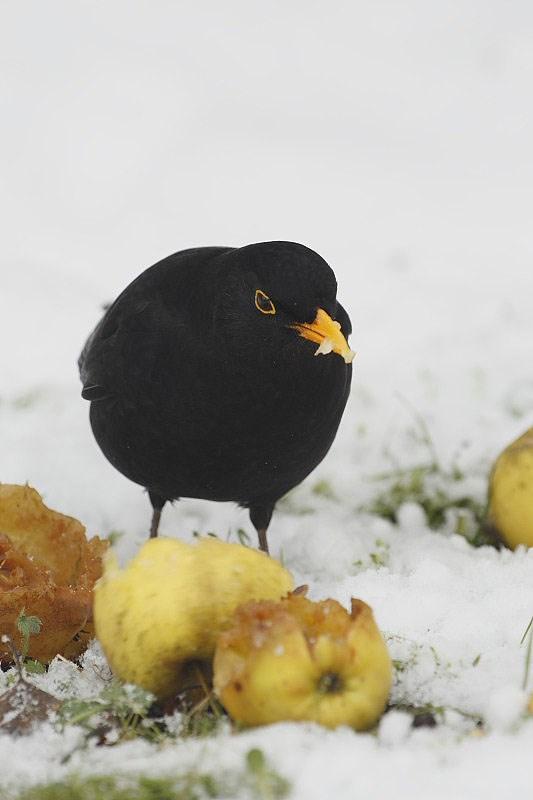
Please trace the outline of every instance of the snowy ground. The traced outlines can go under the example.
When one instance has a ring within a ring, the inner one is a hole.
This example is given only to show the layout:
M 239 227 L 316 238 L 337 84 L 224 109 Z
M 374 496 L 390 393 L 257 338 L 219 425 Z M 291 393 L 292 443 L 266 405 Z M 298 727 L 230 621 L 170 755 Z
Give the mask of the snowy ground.
M 392 703 L 440 708 L 437 728 L 412 730 L 405 712 L 389 712 L 375 735 L 289 724 L 158 748 L 140 741 L 61 758 L 75 748 L 75 731 L 63 737 L 48 728 L 23 741 L 0 736 L 0 786 L 48 780 L 71 771 L 167 773 L 188 767 L 231 768 L 255 745 L 292 784 L 293 798 L 492 798 L 529 791 L 533 719 L 523 716 L 525 652 L 520 640 L 533 612 L 533 554 L 473 547 L 455 533 L 453 512 L 438 532 L 429 528 L 419 505 L 403 505 L 397 526 L 363 510 L 384 487 L 371 476 L 437 459 L 444 472 L 457 465 L 465 477 L 454 484 L 436 475 L 446 489 L 483 502 L 489 465 L 500 449 L 533 423 L 531 179 L 533 13 L 525 3 L 471 3 L 458 14 L 455 3 L 408 3 L 406 8 L 382 3 L 333 4 L 327 12 L 295 1 L 264 20 L 249 4 L 156 5 L 112 3 L 102 7 L 55 2 L 10 9 L 2 29 L 5 178 L 0 206 L 5 228 L 0 266 L 0 481 L 32 483 L 50 506 L 79 517 L 91 533 L 125 532 L 118 545 L 124 559 L 144 540 L 149 514 L 146 496 L 109 467 L 92 440 L 74 366 L 78 351 L 100 310 L 139 270 L 175 249 L 196 244 L 236 244 L 275 238 L 297 239 L 319 250 L 337 271 L 340 297 L 355 323 L 351 346 L 358 351 L 352 397 L 336 443 L 324 463 L 280 508 L 271 526 L 272 547 L 314 597 L 361 598 L 372 605 L 397 667 Z M 165 512 L 161 533 L 189 538 L 193 532 L 250 530 L 246 514 L 233 507 L 188 500 Z M 47 680 L 64 693 L 97 692 L 101 671 L 89 660 L 81 676 L 56 663 Z M 422 418 L 431 436 L 431 447 L 423 441 Z

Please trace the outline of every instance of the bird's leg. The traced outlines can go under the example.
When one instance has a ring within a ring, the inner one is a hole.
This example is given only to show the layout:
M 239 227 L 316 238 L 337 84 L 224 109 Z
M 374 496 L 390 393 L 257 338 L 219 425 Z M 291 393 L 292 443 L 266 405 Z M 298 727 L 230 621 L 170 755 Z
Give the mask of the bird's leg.
M 150 528 L 150 538 L 154 538 L 158 536 L 158 531 L 161 515 L 161 509 L 155 508 L 153 510 L 151 523 Z
M 149 496 L 153 511 L 150 529 L 150 538 L 157 538 L 160 519 L 162 510 L 166 502 L 166 500 L 159 495 L 149 490 Z
M 268 554 L 269 554 L 269 551 L 267 537 L 267 528 L 261 528 L 257 530 L 259 543 L 259 549 Z
M 274 504 L 270 505 L 260 506 L 251 506 L 249 510 L 250 518 L 258 534 L 259 544 L 259 549 L 268 554 L 269 552 L 267 537 L 267 531 L 272 515 L 274 508 Z

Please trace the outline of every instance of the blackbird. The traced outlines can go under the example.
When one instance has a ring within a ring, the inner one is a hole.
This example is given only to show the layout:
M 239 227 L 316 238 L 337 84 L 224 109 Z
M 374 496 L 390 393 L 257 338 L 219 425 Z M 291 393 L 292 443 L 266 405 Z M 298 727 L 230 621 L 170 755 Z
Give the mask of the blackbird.
M 250 518 L 258 533 L 260 548 L 268 552 L 266 533 L 276 502 L 310 473 L 325 456 L 334 439 L 348 396 L 354 355 L 346 340 L 352 329 L 348 315 L 336 299 L 337 283 L 332 269 L 317 253 L 299 243 L 275 241 L 241 247 L 200 247 L 176 252 L 144 271 L 114 301 L 88 339 L 79 358 L 83 397 L 90 401 L 90 421 L 95 438 L 107 459 L 124 475 L 147 489 L 153 510 L 150 536 L 156 536 L 164 503 L 185 497 L 234 502 L 249 509 Z

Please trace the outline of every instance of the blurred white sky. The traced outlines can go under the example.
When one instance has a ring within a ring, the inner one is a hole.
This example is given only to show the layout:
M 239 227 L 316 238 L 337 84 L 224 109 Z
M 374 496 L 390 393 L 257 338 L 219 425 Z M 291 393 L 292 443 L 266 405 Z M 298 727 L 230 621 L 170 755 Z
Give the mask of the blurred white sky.
M 94 311 L 80 322 L 70 359 L 97 315 L 97 302 L 111 298 L 143 268 L 179 248 L 202 244 L 232 244 L 280 238 L 298 240 L 318 250 L 337 271 L 341 298 L 354 317 L 358 349 L 371 353 L 380 335 L 403 351 L 413 338 L 435 330 L 443 337 L 454 324 L 454 310 L 439 292 L 451 280 L 462 295 L 462 314 L 473 304 L 493 303 L 489 315 L 507 309 L 533 285 L 531 227 L 533 207 L 533 4 L 515 1 L 299 2 L 205 2 L 38 0 L 0 4 L 1 279 L 3 290 L 27 280 L 29 300 L 37 304 L 75 304 L 84 289 Z M 411 319 L 411 332 L 404 342 L 400 327 Z

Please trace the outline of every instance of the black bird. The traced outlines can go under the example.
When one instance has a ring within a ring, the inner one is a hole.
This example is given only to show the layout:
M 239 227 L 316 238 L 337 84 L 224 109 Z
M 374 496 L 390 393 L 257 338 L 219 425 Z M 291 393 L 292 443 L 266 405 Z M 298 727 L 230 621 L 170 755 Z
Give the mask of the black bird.
M 153 509 L 150 536 L 156 536 L 164 503 L 183 497 L 235 502 L 248 509 L 262 549 L 268 551 L 266 532 L 277 500 L 302 481 L 325 456 L 334 439 L 349 393 L 353 355 L 346 340 L 352 329 L 348 315 L 336 299 L 337 283 L 332 269 L 317 253 L 302 245 L 289 242 L 265 242 L 239 248 L 207 247 L 179 251 L 144 271 L 116 299 L 88 339 L 79 359 L 83 398 L 91 401 L 90 418 L 93 433 L 106 458 L 126 477 L 147 488 Z

